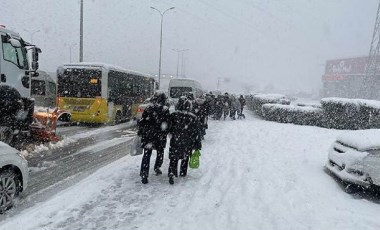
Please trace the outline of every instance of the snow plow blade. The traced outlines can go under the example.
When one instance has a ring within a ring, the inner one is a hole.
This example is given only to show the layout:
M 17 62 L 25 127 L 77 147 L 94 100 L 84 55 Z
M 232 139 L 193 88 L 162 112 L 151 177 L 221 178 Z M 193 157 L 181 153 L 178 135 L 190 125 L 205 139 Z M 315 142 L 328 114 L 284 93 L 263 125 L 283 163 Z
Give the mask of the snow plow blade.
M 33 117 L 33 122 L 31 125 L 31 132 L 32 136 L 35 141 L 44 141 L 42 142 L 58 141 L 59 139 L 56 133 L 57 122 L 60 117 L 64 115 L 70 117 L 71 114 L 69 112 L 62 110 L 54 109 L 56 110 L 51 111 L 47 110 L 46 112 L 42 111 L 34 112 Z

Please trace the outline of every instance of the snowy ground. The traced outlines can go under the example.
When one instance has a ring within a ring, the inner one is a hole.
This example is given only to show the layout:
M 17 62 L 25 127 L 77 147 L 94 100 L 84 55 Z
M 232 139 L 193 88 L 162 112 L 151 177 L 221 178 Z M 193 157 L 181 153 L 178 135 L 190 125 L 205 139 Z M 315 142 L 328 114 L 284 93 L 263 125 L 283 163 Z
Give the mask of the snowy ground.
M 214 121 L 209 124 L 210 128 L 203 145 L 200 169 L 189 171 L 187 178 L 177 178 L 174 185 L 169 185 L 166 173 L 168 161 L 166 156 L 163 169 L 165 173 L 160 176 L 151 175 L 147 185 L 142 185 L 139 176 L 140 156 L 127 156 L 105 167 L 73 186 L 57 194 L 47 201 L 39 203 L 15 216 L 9 217 L 0 223 L 0 229 L 111 229 L 205 229 L 380 229 L 380 205 L 366 199 L 358 199 L 342 191 L 341 185 L 325 172 L 323 168 L 327 158 L 327 148 L 342 131 L 330 130 L 314 127 L 306 127 L 262 121 L 249 116 L 247 111 L 247 119 L 242 121 Z

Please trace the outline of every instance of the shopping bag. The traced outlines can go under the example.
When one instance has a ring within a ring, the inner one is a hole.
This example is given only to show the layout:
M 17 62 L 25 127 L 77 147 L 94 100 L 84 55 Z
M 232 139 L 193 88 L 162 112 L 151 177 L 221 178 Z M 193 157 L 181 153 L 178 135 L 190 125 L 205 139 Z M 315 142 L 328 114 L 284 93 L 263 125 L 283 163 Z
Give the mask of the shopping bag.
M 141 155 L 143 152 L 143 148 L 141 146 L 141 137 L 137 136 L 135 138 L 134 137 L 130 146 L 130 155 L 132 156 Z
M 200 150 L 195 150 L 191 156 L 190 155 L 189 166 L 190 168 L 195 169 L 199 168 L 200 162 L 200 157 L 201 155 Z

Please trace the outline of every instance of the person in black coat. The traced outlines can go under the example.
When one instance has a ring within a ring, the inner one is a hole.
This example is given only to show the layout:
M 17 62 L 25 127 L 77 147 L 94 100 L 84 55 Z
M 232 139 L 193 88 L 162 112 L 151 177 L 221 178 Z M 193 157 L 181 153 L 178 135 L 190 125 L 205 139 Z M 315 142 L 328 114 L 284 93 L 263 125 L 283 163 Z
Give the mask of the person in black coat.
M 239 100 L 241 107 L 240 113 L 243 114 L 243 110 L 246 103 L 246 101 L 244 97 L 242 96 L 244 95 L 240 95 Z
M 200 122 L 201 126 L 200 125 L 202 139 L 205 139 L 203 138 L 206 134 L 206 129 L 208 129 L 208 118 L 209 110 L 210 110 L 208 101 L 202 96 L 201 98 L 198 98 L 194 101 L 193 106 L 193 112 L 198 118 Z
M 164 151 L 166 144 L 169 127 L 169 122 L 170 116 L 169 109 L 166 105 L 167 97 L 163 92 L 156 92 L 152 98 L 153 104 L 147 107 L 144 111 L 138 125 L 138 134 L 141 138 L 142 147 L 144 148 L 144 152 L 141 165 L 140 174 L 143 184 L 148 183 L 149 170 L 150 164 L 150 159 L 152 154 L 152 150 L 156 150 L 157 154 L 156 161 L 154 166 L 154 170 L 158 176 L 163 173 L 160 169 L 163 163 Z
M 224 104 L 224 97 L 222 95 L 218 95 L 215 101 L 215 112 L 214 117 L 216 120 L 220 120 L 223 114 Z
M 197 149 L 201 150 L 201 138 L 200 127 L 201 125 L 198 118 L 191 112 L 192 108 L 191 102 L 185 97 L 181 97 L 178 102 L 177 106 L 177 110 L 170 115 L 170 124 L 169 133 L 171 136 L 169 154 L 170 161 L 168 173 L 169 179 L 169 184 L 174 184 L 174 176 L 177 177 L 178 175 L 178 163 L 181 159 L 180 170 L 180 176 L 186 176 L 187 172 L 190 155 L 191 155 L 193 150 Z

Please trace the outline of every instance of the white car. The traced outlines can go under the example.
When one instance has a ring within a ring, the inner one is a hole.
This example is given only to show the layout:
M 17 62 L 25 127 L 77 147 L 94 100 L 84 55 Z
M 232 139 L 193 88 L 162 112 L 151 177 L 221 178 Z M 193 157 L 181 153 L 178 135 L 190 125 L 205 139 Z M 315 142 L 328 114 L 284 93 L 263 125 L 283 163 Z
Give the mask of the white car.
M 150 97 L 143 102 L 143 103 L 138 106 L 137 112 L 134 118 L 135 120 L 139 121 L 141 118 L 144 111 L 148 106 L 152 104 Z M 174 104 L 173 100 L 169 99 L 167 101 L 167 106 L 169 106 L 169 111 L 172 112 L 175 110 L 174 105 Z
M 146 108 L 147 107 L 152 104 L 150 100 L 150 98 L 149 98 L 147 99 L 143 102 L 143 103 L 138 106 L 137 111 L 137 112 L 134 118 L 138 121 L 141 119 L 143 113 Z
M 342 180 L 351 184 L 355 184 L 367 188 L 373 185 L 380 186 L 380 129 L 372 129 L 370 130 L 365 130 L 351 131 L 339 136 L 329 149 L 328 160 L 326 167 L 329 171 Z
M 24 158 L 19 151 L 0 141 L 0 214 L 4 212 L 13 206 L 15 198 L 19 195 L 19 193 L 25 190 L 27 186 L 28 180 L 29 175 L 27 162 Z

